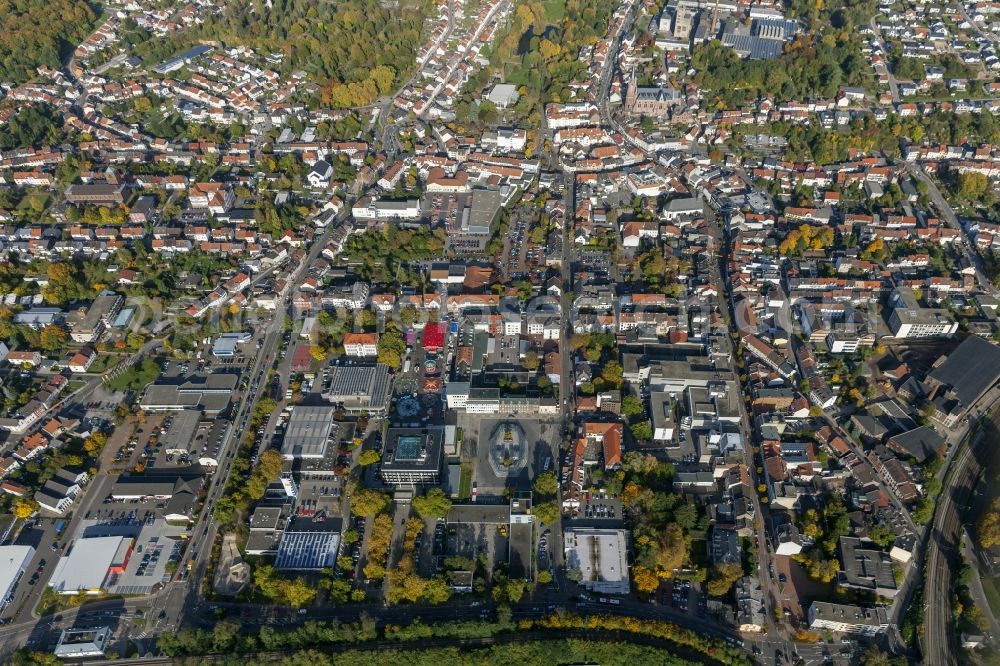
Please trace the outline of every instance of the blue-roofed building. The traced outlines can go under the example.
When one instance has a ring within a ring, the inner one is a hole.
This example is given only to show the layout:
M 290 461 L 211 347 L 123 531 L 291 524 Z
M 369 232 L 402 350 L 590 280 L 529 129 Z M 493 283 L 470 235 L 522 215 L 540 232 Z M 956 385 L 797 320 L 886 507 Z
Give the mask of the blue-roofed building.
M 123 328 L 127 326 L 132 319 L 135 313 L 135 308 L 128 307 L 122 309 L 115 318 L 112 323 L 112 328 Z
M 154 67 L 153 71 L 159 74 L 166 74 L 180 69 L 194 60 L 211 51 L 214 48 L 210 45 L 201 44 L 193 47 L 162 62 Z

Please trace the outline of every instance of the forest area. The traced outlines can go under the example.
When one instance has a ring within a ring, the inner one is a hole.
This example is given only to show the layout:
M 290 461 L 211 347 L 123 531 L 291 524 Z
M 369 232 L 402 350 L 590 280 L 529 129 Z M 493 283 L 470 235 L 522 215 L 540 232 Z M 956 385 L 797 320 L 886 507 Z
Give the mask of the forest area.
M 84 0 L 0 0 L 0 81 L 24 82 L 34 77 L 38 66 L 59 68 L 64 60 L 89 33 L 97 20 L 97 12 Z M 38 26 L 46 26 L 43 31 Z
M 274 0 L 270 9 L 263 0 L 236 0 L 226 3 L 224 12 L 215 16 L 201 27 L 202 38 L 249 46 L 262 54 L 280 52 L 284 57 L 281 68 L 285 74 L 301 70 L 311 75 L 322 87 L 320 95 L 323 103 L 337 107 L 369 105 L 379 96 L 393 91 L 410 75 L 415 64 L 415 53 L 421 44 L 424 21 L 431 4 L 425 0 L 402 0 L 397 7 L 389 7 L 375 0 L 349 0 L 333 3 L 322 0 Z

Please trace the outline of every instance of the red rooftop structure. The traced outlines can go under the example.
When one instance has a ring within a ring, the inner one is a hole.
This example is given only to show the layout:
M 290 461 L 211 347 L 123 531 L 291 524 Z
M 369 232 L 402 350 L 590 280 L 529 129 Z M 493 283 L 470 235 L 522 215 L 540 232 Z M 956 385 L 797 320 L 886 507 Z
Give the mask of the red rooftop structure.
M 424 350 L 433 352 L 440 351 L 444 347 L 446 327 L 443 323 L 437 323 L 429 322 L 424 326 L 423 341 Z

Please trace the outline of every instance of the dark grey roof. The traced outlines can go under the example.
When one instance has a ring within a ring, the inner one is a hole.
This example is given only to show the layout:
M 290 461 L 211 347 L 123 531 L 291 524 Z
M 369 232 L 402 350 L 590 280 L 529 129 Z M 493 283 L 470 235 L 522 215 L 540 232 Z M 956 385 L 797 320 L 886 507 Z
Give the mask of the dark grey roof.
M 967 408 L 1000 378 L 1000 348 L 977 336 L 969 336 L 948 357 L 945 362 L 931 372 L 928 378 L 934 382 L 950 388 L 957 396 L 963 407 Z
M 898 451 L 907 453 L 913 456 L 920 463 L 944 445 L 945 439 L 930 426 L 922 426 L 893 436 L 889 440 L 889 445 Z
M 888 554 L 877 550 L 862 548 L 858 538 L 843 536 L 840 540 L 841 554 L 843 570 L 838 574 L 838 583 L 845 586 L 876 591 L 886 596 L 894 595 L 897 587 Z
M 776 59 L 782 54 L 784 47 L 784 41 L 763 38 L 749 35 L 728 33 L 723 35 L 722 42 L 725 46 L 732 47 L 740 54 L 751 59 Z

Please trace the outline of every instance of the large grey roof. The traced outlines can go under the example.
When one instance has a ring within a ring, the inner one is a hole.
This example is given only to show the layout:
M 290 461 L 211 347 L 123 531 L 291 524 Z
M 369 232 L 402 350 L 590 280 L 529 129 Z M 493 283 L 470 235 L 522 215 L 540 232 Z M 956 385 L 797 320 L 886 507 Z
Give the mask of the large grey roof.
M 913 456 L 917 461 L 922 463 L 929 456 L 944 445 L 946 439 L 930 426 L 922 426 L 890 437 L 889 443 Z
M 324 457 L 330 436 L 335 408 L 331 406 L 295 406 L 292 411 L 281 449 L 282 456 L 288 459 L 295 458 L 319 458 Z
M 955 393 L 964 407 L 968 407 L 996 382 L 1000 379 L 1000 348 L 977 336 L 970 336 L 964 340 L 946 360 L 929 374 L 929 378 L 935 382 L 951 388 Z

